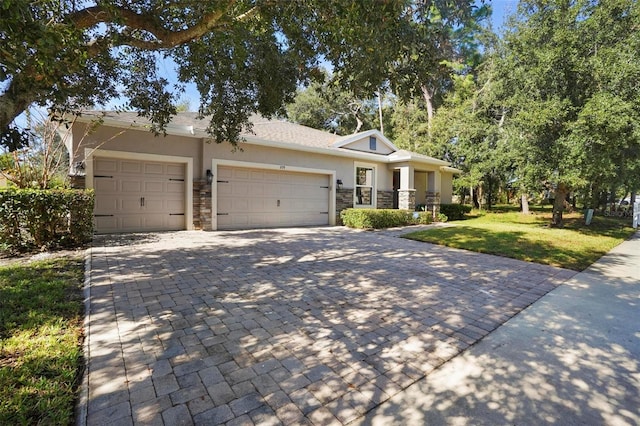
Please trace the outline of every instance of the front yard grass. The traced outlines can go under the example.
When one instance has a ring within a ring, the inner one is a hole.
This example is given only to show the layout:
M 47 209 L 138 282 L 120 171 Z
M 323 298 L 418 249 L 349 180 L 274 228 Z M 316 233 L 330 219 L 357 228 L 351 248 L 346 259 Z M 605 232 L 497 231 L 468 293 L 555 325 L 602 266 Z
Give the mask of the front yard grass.
M 499 213 L 487 213 L 462 221 L 454 222 L 452 227 L 438 228 L 406 234 L 405 238 L 484 253 L 492 254 L 580 271 L 584 270 L 608 251 L 628 238 L 635 232 L 629 221 L 615 218 L 594 217 L 590 226 L 585 226 L 582 213 L 564 213 L 564 229 L 549 228 L 551 213 L 549 209 L 537 209 L 530 216 L 507 210 Z
M 83 306 L 82 298 L 83 264 L 81 259 L 68 257 L 29 263 L 18 263 L 0 267 L 0 424 L 45 424 L 68 425 L 74 423 L 74 406 L 82 366 Z

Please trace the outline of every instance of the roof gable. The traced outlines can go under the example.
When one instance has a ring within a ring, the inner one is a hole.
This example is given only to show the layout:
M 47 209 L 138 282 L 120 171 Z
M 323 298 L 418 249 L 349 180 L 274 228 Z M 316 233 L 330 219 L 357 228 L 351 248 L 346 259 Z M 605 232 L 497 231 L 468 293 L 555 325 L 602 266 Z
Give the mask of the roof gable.
M 340 148 L 383 155 L 388 155 L 398 151 L 398 148 L 379 131 L 374 129 L 339 138 L 332 146 L 336 148 Z

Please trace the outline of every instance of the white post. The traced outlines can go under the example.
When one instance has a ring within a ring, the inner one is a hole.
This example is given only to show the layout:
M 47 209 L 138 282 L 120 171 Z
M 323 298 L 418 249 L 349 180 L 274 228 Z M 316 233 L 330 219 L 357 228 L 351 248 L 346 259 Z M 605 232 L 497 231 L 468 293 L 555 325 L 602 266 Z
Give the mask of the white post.
M 640 220 L 640 201 L 638 201 L 634 203 L 633 212 L 633 228 L 637 230 Z

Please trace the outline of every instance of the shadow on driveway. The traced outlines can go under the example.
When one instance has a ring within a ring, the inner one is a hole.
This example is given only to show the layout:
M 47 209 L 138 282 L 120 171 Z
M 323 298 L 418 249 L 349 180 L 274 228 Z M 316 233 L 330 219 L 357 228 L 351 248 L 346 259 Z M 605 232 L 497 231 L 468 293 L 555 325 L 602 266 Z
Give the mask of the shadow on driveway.
M 567 270 L 410 241 L 382 233 L 362 232 L 339 228 L 301 228 L 291 229 L 208 233 L 191 231 L 157 234 L 126 239 L 98 238 L 91 251 L 88 329 L 88 384 L 87 423 L 220 424 L 231 421 L 261 424 L 344 424 L 354 421 L 470 346 L 575 273 Z

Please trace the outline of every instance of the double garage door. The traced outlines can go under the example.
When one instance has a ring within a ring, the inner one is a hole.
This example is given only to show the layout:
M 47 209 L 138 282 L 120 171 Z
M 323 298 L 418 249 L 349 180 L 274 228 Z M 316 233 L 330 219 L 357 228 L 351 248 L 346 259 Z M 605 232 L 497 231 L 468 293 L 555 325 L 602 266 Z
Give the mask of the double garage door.
M 96 230 L 100 233 L 156 231 L 185 229 L 185 165 L 180 163 L 172 163 L 152 161 L 141 161 L 99 157 L 95 157 L 93 162 L 95 197 L 95 207 L 94 211 Z
M 217 197 L 217 228 L 222 230 L 231 229 L 247 229 L 269 227 L 310 226 L 329 225 L 329 175 L 224 166 L 218 166 L 216 179 Z
M 216 197 L 212 213 L 217 218 L 217 229 L 223 230 L 297 226 L 317 226 L 329 224 L 330 175 L 242 167 L 218 166 L 215 185 Z M 160 231 L 186 229 L 185 212 L 186 198 L 185 164 L 154 161 L 145 161 L 103 157 L 94 157 L 93 170 L 96 201 L 94 212 L 97 233 Z

